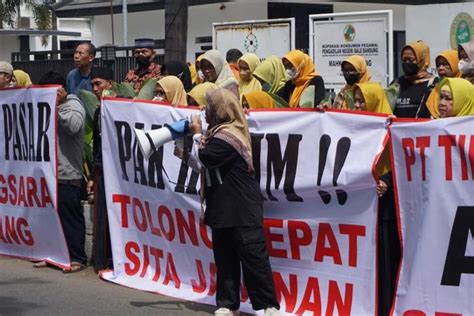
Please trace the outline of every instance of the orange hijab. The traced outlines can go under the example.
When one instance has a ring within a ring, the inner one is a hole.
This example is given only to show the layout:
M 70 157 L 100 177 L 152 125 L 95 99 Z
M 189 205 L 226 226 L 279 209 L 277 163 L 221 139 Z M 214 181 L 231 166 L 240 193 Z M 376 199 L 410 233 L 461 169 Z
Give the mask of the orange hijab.
M 453 73 L 454 77 L 461 77 L 461 73 L 459 70 L 458 65 L 459 61 L 458 54 L 456 50 L 447 50 L 440 53 L 436 58 L 443 57 L 447 60 Z M 426 105 L 432 117 L 438 119 L 440 116 L 438 108 L 439 98 L 439 83 L 433 89 L 429 96 L 427 100 Z
M 246 101 L 250 109 L 255 109 L 272 108 L 276 108 L 276 103 L 272 97 L 267 93 L 263 91 L 254 91 L 252 92 L 246 93 L 242 95 L 242 99 Z
M 283 58 L 290 62 L 297 71 L 297 76 L 293 80 L 295 87 L 294 91 L 291 95 L 289 102 L 290 107 L 294 108 L 299 106 L 300 99 L 303 92 L 309 84 L 312 79 L 319 74 L 315 70 L 315 66 L 310 56 L 306 54 L 299 50 L 292 50 L 286 54 Z
M 414 77 L 413 84 L 416 84 L 427 81 L 434 76 L 428 72 L 428 68 L 430 64 L 430 50 L 428 45 L 420 40 L 412 42 L 405 46 L 402 50 L 402 54 L 407 49 L 412 49 L 415 54 L 416 60 L 417 66 L 418 64 L 419 69 L 418 73 Z

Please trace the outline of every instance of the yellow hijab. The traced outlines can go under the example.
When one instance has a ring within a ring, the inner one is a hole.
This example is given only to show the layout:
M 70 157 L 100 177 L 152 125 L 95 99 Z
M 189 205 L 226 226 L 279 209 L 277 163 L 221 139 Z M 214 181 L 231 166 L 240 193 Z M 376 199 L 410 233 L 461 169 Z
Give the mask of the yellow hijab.
M 392 114 L 392 111 L 383 87 L 379 83 L 373 82 L 366 83 L 361 83 L 354 85 L 354 88 L 358 88 L 361 90 L 366 106 L 366 111 L 374 113 L 385 114 L 389 115 Z M 389 147 L 386 146 L 379 159 L 379 161 L 376 166 L 376 173 L 379 177 L 385 174 L 391 170 L 390 155 Z
M 192 84 L 195 85 L 197 84 L 197 80 L 198 78 L 197 73 L 196 66 L 197 65 L 188 63 L 188 67 L 190 72 Z
M 384 89 L 379 83 L 373 82 L 369 82 L 367 83 L 361 83 L 355 84 L 355 88 L 356 87 L 360 89 L 364 98 L 366 106 L 366 111 L 374 113 L 385 114 L 389 114 L 387 115 L 393 114 L 388 100 L 385 93 Z
M 272 97 L 267 93 L 263 91 L 253 91 L 255 92 L 246 93 L 242 95 L 242 99 L 247 101 L 247 105 L 248 104 L 250 109 L 276 108 L 276 103 Z
M 21 70 L 14 70 L 14 75 L 17 85 L 17 87 L 27 87 L 33 84 L 30 78 L 29 74 Z
M 445 78 L 439 83 L 440 91 L 444 86 L 448 86 L 451 92 L 453 101 L 453 107 L 452 114 L 457 117 L 468 116 L 474 115 L 474 86 L 470 81 L 460 78 Z
M 162 87 L 165 92 L 166 96 L 168 102 L 175 106 L 181 105 L 182 106 L 187 106 L 186 92 L 183 85 L 182 81 L 178 77 L 174 76 L 165 76 L 157 82 Z
M 252 75 L 252 79 L 248 82 L 244 81 L 241 78 L 239 81 L 239 92 L 241 96 L 246 93 L 263 90 L 262 89 L 261 84 L 257 79 L 253 77 L 253 73 L 257 67 L 260 63 L 260 60 L 257 55 L 256 55 L 252 53 L 246 53 L 240 58 L 239 59 L 237 65 L 240 61 L 244 61 L 247 64 Z
M 271 85 L 271 89 L 267 92 L 275 94 L 286 84 L 287 78 L 286 71 L 281 59 L 275 56 L 270 56 L 260 63 L 252 74 L 256 77 L 265 82 Z
M 188 94 L 189 95 L 197 102 L 200 108 L 204 108 L 208 105 L 206 97 L 206 92 L 212 89 L 216 89 L 219 87 L 213 83 L 209 82 L 205 82 L 195 86 Z
M 309 55 L 306 54 L 299 50 L 292 50 L 286 54 L 283 58 L 289 61 L 297 71 L 297 76 L 292 80 L 295 84 L 295 88 L 292 93 L 289 102 L 289 106 L 293 108 L 299 106 L 299 102 L 302 94 L 313 78 L 318 75 L 315 70 L 315 66 L 312 61 Z
M 246 161 L 249 171 L 254 171 L 253 167 L 251 147 L 251 141 L 247 123 L 241 104 L 235 95 L 227 89 L 220 88 L 206 92 L 206 96 L 208 103 L 209 111 L 212 111 L 214 115 L 221 123 L 211 127 L 208 131 L 205 139 L 206 143 L 211 138 L 218 138 L 225 141 L 233 147 L 242 157 Z
M 458 67 L 459 60 L 457 50 L 445 50 L 438 55 L 435 60 L 436 60 L 440 57 L 444 57 L 448 62 L 453 73 L 454 77 L 461 77 L 461 73 Z M 426 102 L 426 105 L 432 117 L 438 119 L 440 116 L 438 108 L 439 96 L 439 83 L 433 89 L 428 98 Z

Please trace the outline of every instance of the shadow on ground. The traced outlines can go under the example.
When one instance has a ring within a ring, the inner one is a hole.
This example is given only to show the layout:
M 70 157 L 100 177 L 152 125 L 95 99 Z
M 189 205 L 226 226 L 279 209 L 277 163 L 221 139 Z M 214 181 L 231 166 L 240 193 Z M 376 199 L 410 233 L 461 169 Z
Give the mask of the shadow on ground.
M 0 314 L 3 315 L 15 315 L 22 314 L 37 308 L 42 307 L 42 305 L 26 302 L 13 297 L 1 296 L 0 297 Z

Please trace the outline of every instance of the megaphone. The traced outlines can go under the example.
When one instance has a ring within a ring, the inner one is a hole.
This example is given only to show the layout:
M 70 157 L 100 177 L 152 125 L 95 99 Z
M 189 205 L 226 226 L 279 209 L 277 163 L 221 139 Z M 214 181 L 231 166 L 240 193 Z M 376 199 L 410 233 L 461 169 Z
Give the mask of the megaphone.
M 189 127 L 189 122 L 187 119 L 183 119 L 170 124 L 166 124 L 161 128 L 153 130 L 146 131 L 139 129 L 135 128 L 134 130 L 138 141 L 138 144 L 145 158 L 147 159 L 163 145 L 168 142 L 183 137 L 188 133 Z

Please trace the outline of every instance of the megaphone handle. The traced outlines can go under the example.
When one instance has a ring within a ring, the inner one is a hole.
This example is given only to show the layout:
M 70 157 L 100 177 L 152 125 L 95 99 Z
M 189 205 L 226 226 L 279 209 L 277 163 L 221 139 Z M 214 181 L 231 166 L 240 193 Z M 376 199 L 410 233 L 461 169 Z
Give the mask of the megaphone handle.
M 156 152 L 157 150 L 157 149 L 152 139 L 148 133 L 145 133 L 145 135 L 147 138 L 150 144 L 150 146 L 152 150 L 152 152 Z

